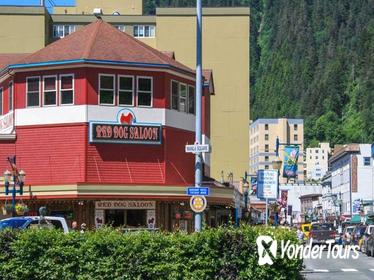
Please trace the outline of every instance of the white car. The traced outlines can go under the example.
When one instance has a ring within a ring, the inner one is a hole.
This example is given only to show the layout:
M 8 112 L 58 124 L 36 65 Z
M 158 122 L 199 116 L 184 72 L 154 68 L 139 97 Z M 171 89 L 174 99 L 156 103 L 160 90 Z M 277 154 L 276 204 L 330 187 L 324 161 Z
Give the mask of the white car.
M 69 231 L 65 218 L 61 217 L 49 216 L 44 217 L 45 221 L 41 221 L 41 216 L 22 216 L 24 217 L 19 217 L 7 218 L 0 221 L 0 230 L 7 228 L 18 229 L 38 228 L 42 228 L 61 229 L 64 233 L 68 233 Z

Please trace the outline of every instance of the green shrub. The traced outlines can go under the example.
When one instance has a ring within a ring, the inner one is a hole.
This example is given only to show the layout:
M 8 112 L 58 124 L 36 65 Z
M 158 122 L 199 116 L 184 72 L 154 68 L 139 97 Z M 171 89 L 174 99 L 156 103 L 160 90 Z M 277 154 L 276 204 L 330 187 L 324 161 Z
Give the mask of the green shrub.
M 259 266 L 256 242 L 257 236 L 263 234 L 272 235 L 278 240 L 282 239 L 297 242 L 294 232 L 286 230 L 244 226 L 239 228 L 222 228 L 206 230 L 196 234 L 136 232 L 124 234 L 112 229 L 103 229 L 96 232 L 62 234 L 62 232 L 47 230 L 29 230 L 21 232 L 4 231 L 0 233 L 0 278 L 5 280 L 18 279 L 38 280 L 45 279 L 68 280 L 77 279 L 81 280 L 96 279 L 104 280 L 123 279 L 200 279 L 298 279 L 302 265 L 302 261 L 297 259 L 291 260 L 277 258 L 272 266 Z

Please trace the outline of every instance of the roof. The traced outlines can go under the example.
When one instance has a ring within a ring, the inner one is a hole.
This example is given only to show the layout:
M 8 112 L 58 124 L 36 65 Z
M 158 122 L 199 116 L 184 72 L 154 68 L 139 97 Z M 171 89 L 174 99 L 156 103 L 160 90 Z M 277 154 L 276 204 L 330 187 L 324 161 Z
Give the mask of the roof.
M 340 145 L 336 145 L 334 148 L 334 153 L 330 159 L 329 160 L 330 165 L 333 162 L 337 160 L 343 156 L 347 154 L 355 153 L 359 153 L 360 151 L 360 144 L 352 143 L 353 144 Z
M 190 74 L 195 73 L 192 69 L 172 59 L 168 56 L 125 33 L 120 31 L 111 25 L 100 19 L 80 29 L 66 37 L 55 42 L 17 62 L 17 65 L 10 65 L 9 68 L 17 68 L 56 64 L 77 62 L 100 63 L 116 64 L 147 67 L 167 67 L 181 70 Z
M 9 65 L 9 64 L 13 64 L 18 62 L 20 60 L 24 58 L 30 54 L 0 54 L 0 69 L 2 69 Z

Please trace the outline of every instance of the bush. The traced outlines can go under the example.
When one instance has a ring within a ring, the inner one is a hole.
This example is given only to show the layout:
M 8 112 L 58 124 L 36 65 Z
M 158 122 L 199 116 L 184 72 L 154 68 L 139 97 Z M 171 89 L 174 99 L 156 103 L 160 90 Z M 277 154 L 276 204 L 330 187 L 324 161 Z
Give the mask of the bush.
M 13 279 L 54 279 L 59 280 L 70 279 L 111 279 L 206 279 L 298 279 L 302 265 L 302 261 L 297 259 L 290 260 L 277 258 L 272 266 L 259 266 L 256 241 L 257 236 L 261 234 L 273 235 L 277 240 L 283 239 L 297 242 L 294 232 L 287 230 L 244 226 L 238 229 L 230 228 L 222 228 L 206 230 L 196 234 L 136 232 L 124 234 L 112 229 L 103 229 L 96 232 L 62 234 L 62 232 L 47 230 L 29 230 L 21 232 L 4 231 L 0 233 L 0 279 L 8 280 Z

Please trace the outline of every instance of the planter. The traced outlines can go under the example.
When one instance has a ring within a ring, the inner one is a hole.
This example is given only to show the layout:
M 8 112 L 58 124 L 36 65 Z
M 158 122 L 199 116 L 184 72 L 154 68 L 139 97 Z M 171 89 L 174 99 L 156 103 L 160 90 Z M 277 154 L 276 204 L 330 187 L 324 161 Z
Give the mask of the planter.
M 28 206 L 22 203 L 18 203 L 17 205 L 16 203 L 15 210 L 17 215 L 21 216 L 28 212 L 29 210 Z

